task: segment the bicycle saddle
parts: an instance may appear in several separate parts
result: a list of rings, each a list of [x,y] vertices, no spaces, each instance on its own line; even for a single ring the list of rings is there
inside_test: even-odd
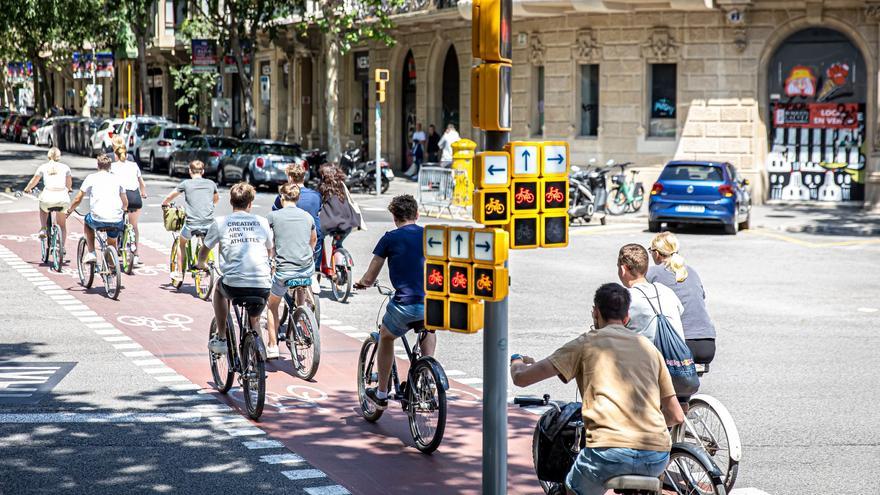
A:
[[[47,211],[54,212],[59,212],[64,211],[64,208],[62,207],[52,207],[47,209],[49,210]]]
[[[622,475],[607,480],[604,484],[604,488],[615,490],[639,490],[651,493],[659,493],[661,488],[661,483],[659,478],[633,475]]]
[[[407,324],[407,328],[413,330],[420,330],[424,328],[424,320],[417,320]]]
[[[207,230],[192,230],[191,233],[193,237],[205,237],[207,233]]]
[[[256,296],[245,296],[234,298],[231,301],[233,305],[246,307],[245,308],[247,312],[250,316],[257,316],[261,313],[267,302],[264,298]]]

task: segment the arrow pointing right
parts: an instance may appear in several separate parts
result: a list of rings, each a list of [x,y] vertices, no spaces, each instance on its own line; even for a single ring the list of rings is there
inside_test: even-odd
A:
[[[564,159],[563,155],[559,154],[558,153],[556,157],[548,158],[547,157],[547,161],[556,161],[557,165],[559,165],[563,163]]]
[[[475,247],[481,248],[485,251],[487,252],[490,250],[491,246],[489,242],[487,241],[481,244],[475,244]]]

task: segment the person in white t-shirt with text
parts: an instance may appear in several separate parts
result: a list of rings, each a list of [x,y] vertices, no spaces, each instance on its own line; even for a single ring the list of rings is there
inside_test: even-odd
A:
[[[649,266],[649,259],[647,251],[643,246],[636,244],[627,244],[620,249],[617,262],[619,278],[623,285],[629,289],[631,300],[629,311],[629,319],[625,327],[647,338],[653,342],[657,329],[657,312],[665,315],[676,332],[684,339],[684,335],[681,316],[684,311],[683,305],[671,289],[661,284],[652,284],[647,281],[646,276]]]
[[[127,159],[127,148],[123,143],[114,147],[116,161],[111,164],[111,173],[118,177],[124,189],[128,202],[128,220],[135,232],[133,266],[143,266],[137,253],[137,247],[139,236],[138,222],[140,211],[143,206],[143,199],[147,199],[146,186],[140,168],[136,163]]]
[[[116,238],[120,236],[124,228],[124,214],[128,204],[124,188],[118,177],[110,172],[112,161],[109,155],[102,154],[97,157],[97,164],[98,172],[88,175],[85,179],[67,211],[69,216],[88,194],[89,200],[90,212],[86,215],[83,229],[88,251],[81,260],[85,263],[95,263],[97,258],[95,252],[95,230],[102,229],[107,229],[108,245],[117,246]]]
[[[46,227],[50,208],[61,208],[61,211],[57,211],[55,221],[61,230],[62,239],[67,239],[66,211],[70,204],[70,192],[72,188],[72,177],[70,168],[65,164],[59,162],[62,152],[56,147],[51,147],[47,155],[49,161],[39,166],[34,175],[24,189],[24,193],[30,193],[42,179],[43,189],[39,196],[40,237],[45,238],[47,234]]]

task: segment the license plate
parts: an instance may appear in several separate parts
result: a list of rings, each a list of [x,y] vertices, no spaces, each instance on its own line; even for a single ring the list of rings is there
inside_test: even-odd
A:
[[[290,164],[291,163],[283,162],[276,162],[275,164],[276,168],[281,169],[286,169]]]
[[[679,205],[675,208],[677,212],[693,213],[702,213],[705,211],[705,207],[701,205]]]

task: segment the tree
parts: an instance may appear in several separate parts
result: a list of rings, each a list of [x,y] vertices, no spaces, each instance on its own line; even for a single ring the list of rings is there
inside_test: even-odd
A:
[[[177,68],[170,68],[175,90],[181,91],[181,96],[175,103],[176,108],[187,107],[190,113],[196,114],[199,118],[199,123],[203,122],[202,118],[206,113],[207,105],[209,101],[207,97],[216,86],[219,74],[194,72],[192,64],[187,64]],[[187,47],[187,51],[191,53],[191,39],[213,39],[217,37],[216,29],[202,17],[194,17],[184,21],[180,29],[177,33],[177,39]]]
[[[111,4],[111,0],[106,0],[108,5],[116,5],[111,11],[115,14],[112,19],[116,24],[117,30],[109,32],[110,37],[115,37],[117,42],[121,34],[118,28],[126,24],[134,35],[137,47],[137,57],[139,96],[142,106],[142,113],[148,115],[153,114],[149,94],[146,57],[147,41],[151,40],[153,35],[156,0],[122,0]]]

